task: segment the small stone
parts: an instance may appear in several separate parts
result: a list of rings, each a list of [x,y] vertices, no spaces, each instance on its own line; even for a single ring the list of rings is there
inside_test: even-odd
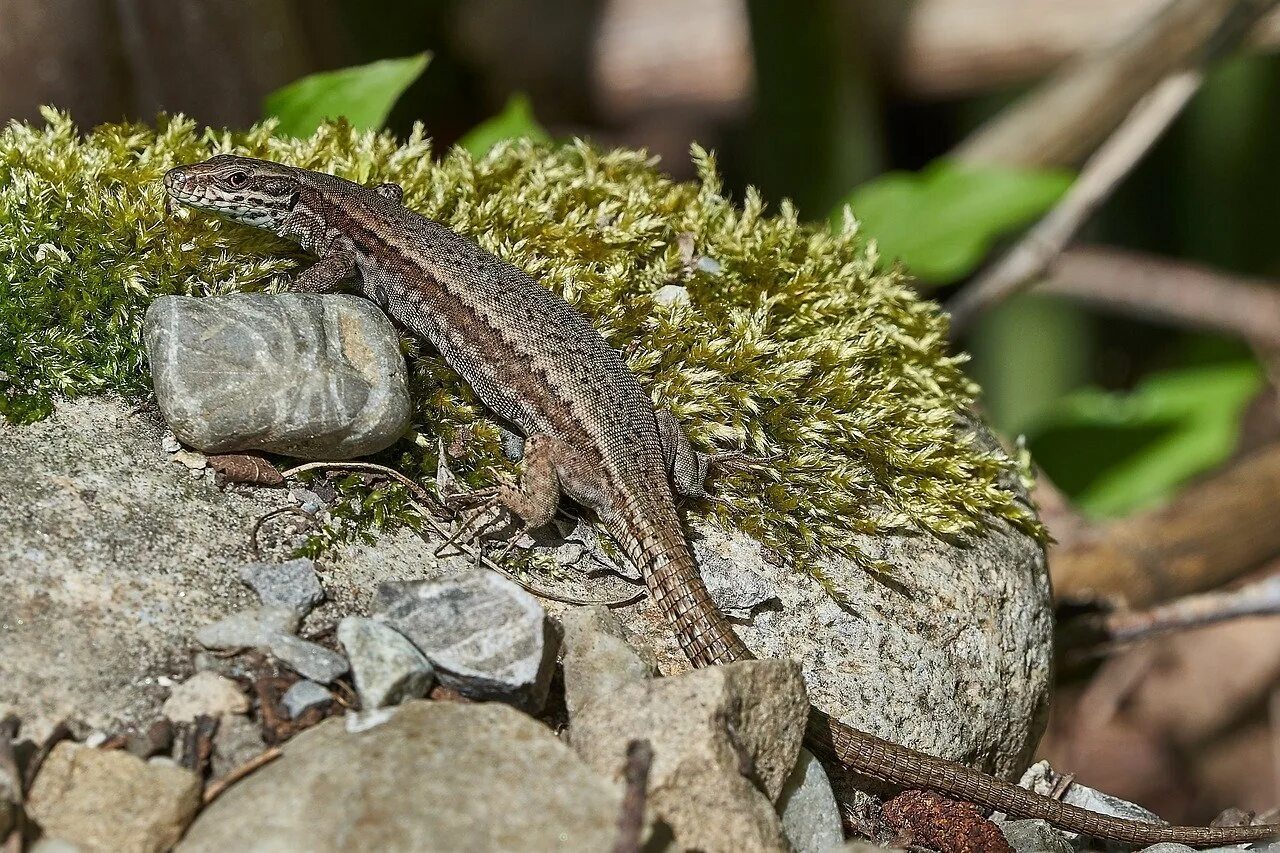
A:
[[[304,679],[293,684],[284,694],[281,701],[292,720],[296,720],[306,711],[314,707],[320,707],[333,701],[333,696],[326,688],[316,682]]]
[[[374,453],[393,444],[410,424],[411,412],[405,363],[395,330],[381,310],[366,299],[347,294],[249,293],[202,298],[165,296],[153,301],[144,318],[143,335],[159,407],[177,437],[189,446],[205,452],[222,453],[253,449],[306,458],[345,459]]]
[[[262,647],[270,644],[275,637],[282,633],[288,634],[296,631],[300,621],[300,615],[292,608],[276,605],[238,612],[216,622],[206,625],[197,631],[196,638],[199,643],[207,648],[226,650],[251,647]]]
[[[584,704],[571,720],[570,741],[589,766],[612,778],[620,778],[628,742],[641,738],[651,742],[655,757],[651,770],[649,804],[655,815],[673,829],[677,848],[717,851],[786,849],[786,842],[774,804],[797,762],[809,710],[801,669],[794,661],[775,659],[737,662],[670,677],[625,684]]]
[[[214,735],[210,771],[211,779],[220,778],[254,758],[266,749],[260,724],[246,717],[235,716],[222,719]]]
[[[182,450],[182,446],[176,437],[172,432],[167,432],[163,437],[161,441],[161,446],[164,451],[168,453],[176,453]]]
[[[337,637],[347,653],[363,710],[395,705],[407,699],[423,697],[434,679],[431,664],[405,637],[384,623],[357,616],[348,616],[339,623]]]
[[[42,837],[34,842],[28,849],[28,853],[83,853],[84,848],[63,839]]]
[[[1196,849],[1183,844],[1171,842],[1163,842],[1149,847],[1144,848],[1138,853],[1197,853]],[[1213,853],[1213,851],[1200,851],[1200,853]]]
[[[210,671],[203,671],[196,674],[172,690],[162,709],[165,716],[175,722],[192,722],[197,716],[204,715],[214,717],[247,713],[250,707],[249,700],[234,681]]]
[[[1018,853],[1074,853],[1075,848],[1060,833],[1044,820],[1030,819],[1005,822],[1000,827],[1008,843]]]
[[[841,845],[844,840],[842,818],[830,781],[820,762],[807,750],[801,748],[797,765],[785,783],[777,804],[781,817],[783,832],[795,853],[824,853]]]
[[[168,850],[178,841],[200,804],[200,781],[196,775],[178,767],[153,765],[121,751],[102,751],[63,741],[54,748],[38,774],[28,798],[27,811],[47,835],[95,850]]]
[[[562,662],[564,674],[566,706],[571,720],[584,705],[598,695],[608,695],[623,685],[644,680],[658,673],[651,651],[647,657],[633,647],[618,617],[607,608],[597,605],[576,608],[563,614],[560,619],[563,632],[563,647]]]
[[[544,724],[499,703],[459,703],[412,700],[394,708],[380,710],[381,724],[353,731],[344,718],[331,718],[299,734],[283,746],[283,755],[232,786],[202,812],[177,848],[180,853],[219,853],[244,850],[299,851],[368,850],[524,850],[604,851],[613,847],[622,789],[584,765]]]
[[[434,665],[439,682],[471,698],[503,701],[536,713],[544,704],[555,662],[555,639],[543,608],[534,597],[515,584],[491,571],[469,572],[447,580],[381,584],[375,605],[376,617],[404,635]]]
[[[255,591],[264,605],[275,605],[288,607],[304,615],[325,598],[315,568],[314,561],[308,558],[300,558],[280,563],[252,563],[244,565],[240,571],[240,579]]]
[[[347,660],[341,655],[324,647],[288,634],[281,633],[272,638],[267,646],[267,650],[280,661],[304,677],[325,684],[330,683],[348,671],[349,667]]]
[[[664,306],[687,305],[690,299],[687,289],[677,284],[666,284],[653,293],[653,300],[656,304]]]
[[[186,450],[179,450],[171,455],[171,461],[181,464],[190,470],[195,471],[201,471],[207,467],[207,459],[202,453]]]

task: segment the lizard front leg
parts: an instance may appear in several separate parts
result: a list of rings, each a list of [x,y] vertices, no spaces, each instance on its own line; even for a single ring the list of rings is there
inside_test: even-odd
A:
[[[349,240],[329,227],[322,218],[305,209],[295,209],[286,221],[281,232],[282,236],[295,240],[305,249],[314,253],[319,259],[294,277],[289,283],[289,290],[310,293],[325,293],[333,291],[345,280],[352,276],[356,269],[356,257]]]
[[[326,255],[293,278],[289,284],[289,290],[310,293],[327,293],[333,291],[344,281],[354,274],[356,267],[356,259],[354,253],[344,250],[339,250]]]

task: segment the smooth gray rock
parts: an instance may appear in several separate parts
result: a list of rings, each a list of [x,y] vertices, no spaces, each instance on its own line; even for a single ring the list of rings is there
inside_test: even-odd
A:
[[[398,704],[406,699],[419,698],[426,694],[433,679],[433,669],[427,659],[402,635],[384,623],[358,616],[350,616],[343,619],[337,630],[337,638],[347,652],[362,710],[369,710]]]
[[[1074,853],[1075,848],[1065,837],[1044,820],[1018,820],[1000,824],[1000,828],[1009,844],[1018,853]]]
[[[575,608],[564,613],[560,619],[562,630],[562,664],[564,676],[566,706],[571,718],[588,702],[596,696],[609,694],[626,684],[642,681],[658,673],[651,652],[647,654],[637,649],[616,615],[606,608],[598,605]]]
[[[100,731],[145,730],[159,715],[171,686],[193,673],[192,640],[197,628],[258,604],[256,596],[238,580],[249,532],[259,517],[288,501],[277,489],[218,489],[211,478],[192,480],[184,467],[171,463],[161,445],[166,428],[157,415],[135,412],[136,404],[103,397],[59,403],[52,418],[23,427],[0,421],[0,666],[0,715],[18,713],[26,736],[39,741],[62,719],[71,718]],[[407,529],[340,547],[323,559],[328,599],[309,616],[317,630],[351,613],[365,613],[380,582],[438,576],[472,569],[469,557],[436,557],[434,546]],[[230,675],[242,672],[235,659],[224,661],[204,655],[205,666]],[[264,559],[281,559],[299,543],[286,540],[279,551],[268,548]]]
[[[196,633],[196,641],[207,648],[223,650],[251,647],[267,647],[279,634],[296,632],[301,616],[291,608],[278,605],[271,605],[234,613],[218,621],[201,627]]]
[[[410,425],[411,411],[405,364],[393,326],[373,302],[349,294],[254,293],[202,298],[167,296],[153,301],[144,320],[143,335],[158,402],[174,433],[186,444],[208,453],[255,449],[304,458],[342,459],[374,453],[393,444]]]
[[[183,853],[211,853],[232,850],[278,851],[415,850],[531,850],[600,851],[612,848],[620,799],[619,787],[590,770],[542,724],[504,705],[414,701],[376,713],[386,721],[353,732],[342,718],[332,718],[298,735],[283,746],[284,755],[235,785],[201,813],[177,849]]]
[[[315,562],[308,558],[300,558],[280,563],[252,563],[244,565],[240,571],[241,580],[255,591],[264,605],[285,606],[305,615],[324,599],[324,593],[315,569]]]
[[[556,641],[543,608],[534,597],[510,581],[491,571],[477,571],[446,580],[385,584],[378,589],[374,615],[404,635],[434,665],[439,682],[471,698],[505,701],[534,713],[543,707],[555,662]]]
[[[825,853],[843,844],[844,838],[842,819],[829,778],[819,761],[807,749],[801,749],[796,766],[786,781],[776,806],[781,816],[783,832],[795,853]]]
[[[287,634],[281,633],[274,636],[266,646],[267,650],[280,661],[304,677],[327,685],[347,672],[349,668],[348,661],[341,655],[315,643]]]
[[[1190,847],[1179,843],[1169,842],[1163,842],[1143,849],[1138,853],[1196,853],[1195,848]]]
[[[172,765],[149,763],[125,752],[99,750],[66,741],[57,745],[38,773],[27,800],[27,813],[47,834],[94,850],[131,851],[157,851],[171,849],[193,817],[200,803],[200,780],[195,774]]]
[[[326,688],[316,682],[304,679],[293,684],[282,696],[281,701],[291,719],[296,719],[311,708],[321,706],[333,701],[333,696]]]
[[[1046,796],[1054,796],[1069,804],[1107,815],[1142,822],[1157,824],[1166,822],[1156,814],[1138,805],[1073,781],[1067,786],[1064,794],[1059,792],[1062,775],[1053,770],[1048,761],[1042,760],[1030,766],[1021,776],[1019,784],[1023,787]],[[1068,837],[1075,837],[1074,833],[1067,833]]]
[[[784,850],[788,846],[774,804],[797,761],[809,708],[798,664],[783,660],[758,660],[708,668],[673,677],[630,682],[583,704],[569,722],[572,747],[598,772],[620,780],[628,743],[636,738],[650,741],[654,754],[649,786],[648,807],[673,830],[677,848],[709,851]]]

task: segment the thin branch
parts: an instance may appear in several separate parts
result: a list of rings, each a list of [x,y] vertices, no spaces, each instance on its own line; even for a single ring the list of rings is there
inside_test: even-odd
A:
[[[1087,162],[1078,178],[1055,208],[1029,231],[1010,251],[956,295],[948,306],[952,319],[951,332],[953,339],[963,333],[978,316],[996,304],[1029,287],[1049,266],[1084,224],[1130,172],[1183,109],[1200,86],[1203,76],[1197,71],[1185,71],[1168,77],[1137,105],[1111,136]]]
[[[654,755],[651,743],[647,740],[633,740],[628,743],[624,773],[625,790],[618,819],[618,832],[612,853],[640,853],[649,777]]]
[[[1280,615],[1280,575],[1274,575],[1234,590],[1187,596],[1146,610],[1120,610],[1099,614],[1088,614],[1064,623],[1059,630],[1058,638],[1061,649],[1072,655],[1097,654],[1119,644],[1249,616]]]
[[[1061,295],[1105,310],[1142,319],[1228,334],[1265,348],[1280,349],[1280,284],[1229,275],[1206,267],[1130,251],[1098,247],[1068,248],[1052,265],[1035,291]]]
[[[224,776],[209,784],[204,792],[202,800],[202,807],[207,807],[217,799],[228,787],[275,760],[283,754],[279,746],[274,746],[235,768]]]

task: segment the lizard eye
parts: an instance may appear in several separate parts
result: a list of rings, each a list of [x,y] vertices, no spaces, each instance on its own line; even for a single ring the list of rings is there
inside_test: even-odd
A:
[[[229,186],[233,188],[243,188],[249,181],[248,173],[241,171],[237,171],[230,174],[226,179]]]

